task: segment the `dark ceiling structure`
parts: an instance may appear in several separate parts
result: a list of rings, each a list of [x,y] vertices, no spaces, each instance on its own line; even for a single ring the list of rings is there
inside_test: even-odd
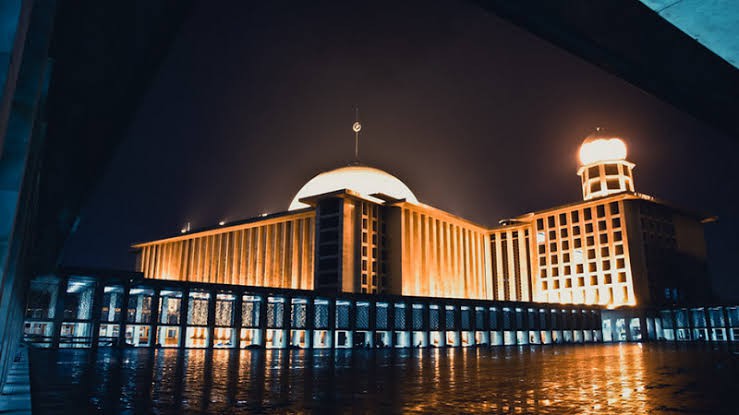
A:
[[[739,139],[739,123],[735,122],[739,114],[736,104],[739,93],[739,70],[663,18],[650,8],[638,1],[608,0],[591,1],[585,0],[551,0],[547,1],[527,0],[473,0],[485,9],[594,64],[667,102],[700,120]],[[609,98],[595,95],[597,100]]]

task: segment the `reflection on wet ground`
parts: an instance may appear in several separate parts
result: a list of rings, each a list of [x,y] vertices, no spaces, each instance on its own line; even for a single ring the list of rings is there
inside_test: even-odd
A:
[[[560,414],[643,413],[738,413],[739,379],[739,357],[727,350],[698,345],[617,344],[603,345],[405,350],[306,351],[294,350],[136,350],[37,350],[32,353],[31,361],[34,413],[45,414],[70,413],[302,413],[356,412],[363,413],[555,413]]]

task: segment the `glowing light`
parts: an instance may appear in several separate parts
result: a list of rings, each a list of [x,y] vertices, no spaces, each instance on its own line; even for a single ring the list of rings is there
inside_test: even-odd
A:
[[[363,166],[348,166],[322,173],[309,180],[299,191],[293,199],[288,210],[294,210],[309,207],[298,200],[306,197],[346,189],[352,190],[364,196],[380,193],[399,199],[403,199],[413,203],[419,203],[412,191],[398,178],[386,172],[375,168]]]
[[[625,144],[620,138],[599,138],[592,140],[586,140],[580,148],[579,153],[580,160],[583,165],[587,165],[604,161],[615,160],[624,160],[627,155],[627,149]]]
[[[225,225],[226,222],[224,221],[220,221],[218,224],[221,226]]]

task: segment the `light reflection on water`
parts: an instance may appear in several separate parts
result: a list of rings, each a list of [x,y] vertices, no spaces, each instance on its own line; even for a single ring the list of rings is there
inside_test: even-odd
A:
[[[240,413],[307,412],[434,413],[577,413],[590,414],[613,413],[737,413],[735,402],[739,392],[737,358],[727,350],[714,350],[706,346],[688,346],[623,344],[610,345],[402,350],[315,351],[283,350],[188,350],[101,350],[96,353],[84,350],[34,351],[31,364],[35,413]]]

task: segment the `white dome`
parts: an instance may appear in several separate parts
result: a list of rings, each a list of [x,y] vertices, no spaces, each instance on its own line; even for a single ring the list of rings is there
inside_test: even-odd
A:
[[[579,156],[580,160],[583,165],[588,165],[605,161],[620,160],[624,160],[627,155],[627,149],[625,143],[619,137],[591,137],[586,139],[581,146],[579,152]]]
[[[308,205],[298,201],[305,197],[327,193],[344,189],[350,189],[364,196],[380,193],[399,199],[404,199],[410,202],[419,203],[412,191],[398,178],[386,172],[375,168],[364,166],[348,166],[321,173],[309,180],[298,192],[292,200],[288,210],[294,210],[308,207]]]

